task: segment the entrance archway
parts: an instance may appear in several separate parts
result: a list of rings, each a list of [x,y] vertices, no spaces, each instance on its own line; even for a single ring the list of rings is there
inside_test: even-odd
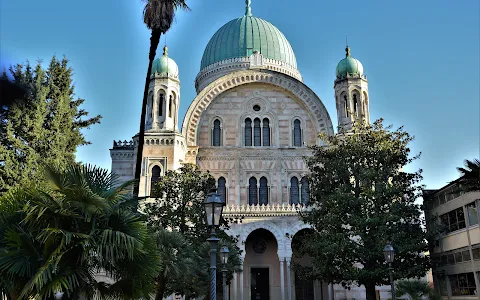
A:
[[[279,299],[280,294],[279,287],[280,286],[279,273],[278,245],[277,240],[272,232],[263,228],[259,228],[251,232],[248,236],[245,242],[245,247],[244,274],[246,282],[246,290],[250,292],[248,299],[259,300]]]

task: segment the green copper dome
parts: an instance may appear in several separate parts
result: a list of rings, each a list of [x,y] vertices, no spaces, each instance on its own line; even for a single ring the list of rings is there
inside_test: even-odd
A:
[[[245,16],[232,20],[221,27],[213,36],[207,45],[202,58],[201,65],[201,69],[218,62],[228,59],[249,57],[253,52],[257,51],[267,58],[280,61],[296,69],[297,65],[295,56],[292,48],[290,44],[283,34],[272,24],[260,18],[252,17],[249,5]]]
[[[163,55],[153,61],[151,74],[153,75],[156,73],[161,76],[165,76],[169,77],[178,78],[179,70],[177,65],[174,60],[168,57],[168,49],[165,45],[163,49],[164,50]]]
[[[363,66],[360,62],[360,61],[354,58],[350,57],[350,49],[347,45],[346,52],[346,57],[339,62],[336,69],[336,75],[338,79],[346,77],[347,73],[349,75],[358,75],[363,76]]]

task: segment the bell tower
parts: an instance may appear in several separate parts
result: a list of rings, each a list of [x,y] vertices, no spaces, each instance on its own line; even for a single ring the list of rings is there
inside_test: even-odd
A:
[[[168,47],[164,46],[162,56],[155,60],[152,66],[152,72],[147,107],[146,130],[151,132],[168,131],[178,132],[178,111],[180,103],[180,82],[178,77],[179,73],[177,64],[172,59],[168,57]]]
[[[142,161],[142,167],[139,186],[139,196],[154,196],[154,185],[168,170],[177,170],[185,159],[186,147],[185,137],[178,131],[178,113],[180,102],[180,92],[179,69],[175,61],[168,57],[168,47],[164,46],[162,55],[153,61],[151,73],[148,98],[144,149]]]
[[[338,132],[348,131],[351,130],[354,122],[359,121],[370,122],[368,87],[367,77],[364,74],[362,65],[360,61],[350,56],[350,49],[347,44],[345,49],[346,53],[346,57],[339,62],[336,69],[336,78],[334,82],[335,97],[336,103],[338,123]]]

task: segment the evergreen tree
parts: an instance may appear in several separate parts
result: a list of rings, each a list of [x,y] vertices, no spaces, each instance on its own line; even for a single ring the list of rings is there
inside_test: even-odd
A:
[[[409,157],[410,151],[408,144],[414,139],[401,128],[391,132],[391,126],[384,128],[381,119],[372,124],[355,124],[352,132],[343,135],[331,136],[321,135],[327,146],[313,146],[313,155],[306,160],[311,173],[310,178],[311,195],[308,212],[302,212],[301,217],[306,223],[312,225],[313,231],[301,246],[302,251],[313,257],[313,267],[311,271],[314,278],[328,282],[340,283],[346,286],[357,284],[365,286],[367,300],[375,300],[375,285],[389,284],[389,271],[382,250],[387,243],[391,242],[397,252],[393,265],[395,279],[422,277],[430,267],[429,257],[422,254],[428,250],[427,234],[424,228],[425,223],[421,215],[421,206],[414,201],[421,195],[421,170],[413,173],[406,172],[403,168],[420,156]]]
[[[74,162],[75,158],[74,154],[78,146],[88,144],[81,130],[100,122],[101,116],[86,118],[89,114],[79,106],[85,101],[79,98],[75,98],[72,74],[73,70],[68,65],[68,60],[64,58],[60,60],[54,56],[47,69],[43,68],[40,61],[33,67],[29,62],[10,67],[10,72],[16,85],[24,87],[27,92],[22,101],[10,102],[8,106],[0,107],[0,174],[0,192],[22,183],[38,181],[41,177],[38,171],[43,163],[60,167],[66,166]],[[5,71],[2,79],[5,83],[7,77]]]
[[[215,179],[207,172],[200,171],[197,165],[185,164],[176,171],[169,171],[155,184],[153,194],[159,197],[151,202],[145,204],[145,211],[148,217],[148,226],[155,231],[164,229],[176,232],[185,238],[186,243],[176,259],[171,265],[180,266],[189,266],[188,270],[178,272],[162,273],[157,276],[157,282],[156,299],[162,299],[165,292],[176,292],[189,296],[194,294],[198,296],[207,295],[209,283],[208,267],[209,257],[209,246],[206,240],[210,235],[210,231],[206,223],[204,209],[202,204],[209,191],[215,187]],[[217,232],[218,237],[220,238],[219,247],[224,244],[228,246],[230,251],[229,260],[227,266],[229,278],[233,278],[233,272],[240,268],[240,250],[235,246],[236,240],[226,234],[224,230],[228,229],[228,224],[224,221]],[[217,290],[221,291],[221,280],[217,280]],[[158,239],[158,243],[163,243],[169,239]],[[221,272],[217,272],[217,278],[222,278]],[[161,249],[165,247],[159,244],[158,248]],[[184,260],[192,260],[187,264]],[[171,244],[166,248],[172,248]]]

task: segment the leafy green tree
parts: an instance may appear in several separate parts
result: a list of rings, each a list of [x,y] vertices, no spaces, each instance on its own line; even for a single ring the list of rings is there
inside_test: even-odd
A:
[[[476,159],[471,161],[466,159],[464,163],[465,167],[460,167],[456,169],[461,173],[461,177],[459,180],[459,184],[461,185],[460,189],[466,192],[480,191],[480,160]]]
[[[14,186],[24,183],[38,181],[42,176],[38,172],[42,164],[46,164],[64,167],[74,162],[74,155],[78,146],[88,144],[81,130],[99,122],[101,117],[86,118],[89,114],[80,107],[84,100],[75,98],[72,71],[66,58],[59,60],[54,56],[46,70],[38,63],[32,67],[28,61],[25,65],[17,64],[9,69],[14,81],[8,84],[13,94],[9,96],[7,105],[0,106],[0,193]],[[7,82],[7,77],[4,73],[2,81]],[[21,101],[13,101],[21,97]],[[20,88],[26,93],[22,94]]]
[[[176,10],[179,9],[189,10],[189,7],[186,5],[185,0],[142,0],[145,4],[143,15],[144,23],[151,32],[149,56],[149,61],[146,75],[140,122],[139,135],[135,173],[135,177],[134,178],[138,180],[140,177],[141,163],[143,154],[146,111],[152,66],[157,50],[161,35],[166,33],[170,28],[174,19]],[[135,184],[133,192],[133,196],[138,196],[138,184]]]
[[[345,285],[360,284],[365,286],[367,300],[375,300],[375,285],[389,284],[389,272],[382,250],[390,240],[396,251],[396,258],[393,264],[396,279],[422,277],[430,266],[429,257],[422,254],[428,250],[427,235],[421,215],[421,206],[414,201],[421,195],[421,170],[411,173],[404,171],[405,166],[420,156],[409,157],[410,151],[408,145],[414,139],[401,128],[391,132],[391,126],[384,127],[381,119],[372,124],[355,124],[352,132],[335,136],[321,135],[327,146],[312,147],[313,155],[306,159],[310,172],[310,211],[301,213],[301,218],[314,229],[307,242],[303,243],[301,249],[313,258],[312,276],[321,280]]]
[[[159,197],[145,204],[144,209],[148,218],[148,226],[154,230],[164,229],[180,233],[188,243],[184,247],[190,254],[183,253],[176,256],[183,256],[193,261],[193,265],[178,276],[174,273],[166,277],[167,282],[163,283],[169,293],[175,292],[190,296],[194,294],[198,296],[205,295],[208,291],[209,244],[205,243],[211,232],[206,224],[204,209],[202,204],[209,191],[215,187],[215,179],[207,172],[202,172],[195,164],[185,164],[176,171],[169,171],[155,184],[153,194]],[[228,275],[230,279],[234,271],[240,267],[240,251],[235,245],[236,240],[228,235],[223,231],[229,227],[225,221],[216,233],[221,239],[219,246],[225,244],[230,248],[230,257],[228,267]],[[220,269],[217,275],[221,278]],[[157,279],[157,283],[163,282]],[[172,247],[167,244],[167,248]],[[159,245],[160,248],[166,247]]]
[[[441,298],[430,285],[427,281],[421,280],[403,280],[396,282],[395,286],[396,292],[396,298],[405,297],[409,300],[421,300],[427,298],[430,300],[440,300]]]
[[[127,204],[130,200],[129,183],[116,187],[117,181],[115,177],[104,170],[95,167],[73,165],[60,172],[48,167],[45,173],[47,177],[39,187],[23,186],[11,189],[0,198],[0,279],[0,293],[6,294],[8,299],[28,299],[32,297],[43,299],[52,299],[57,292],[63,292],[63,299],[77,299],[80,295],[90,299],[95,297],[104,298],[133,299],[148,298],[153,290],[154,278],[160,267],[156,244],[141,215],[131,209]],[[105,274],[108,278],[95,276],[100,272]],[[108,281],[113,278],[114,284]]]

